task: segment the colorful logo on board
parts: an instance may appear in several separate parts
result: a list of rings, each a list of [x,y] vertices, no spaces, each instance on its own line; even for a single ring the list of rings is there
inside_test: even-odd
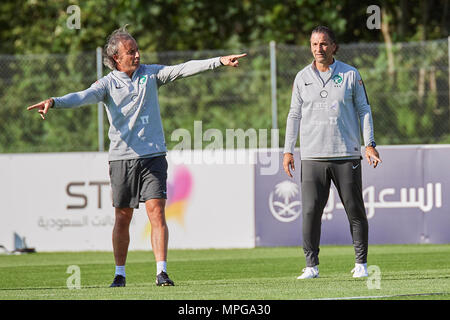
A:
[[[184,225],[184,217],[185,213],[193,187],[193,181],[192,176],[190,172],[185,166],[180,166],[174,169],[173,180],[167,182],[167,198],[165,211],[166,221],[175,220],[179,225]],[[145,228],[144,233],[145,238],[150,234],[151,228],[150,222],[147,222]]]

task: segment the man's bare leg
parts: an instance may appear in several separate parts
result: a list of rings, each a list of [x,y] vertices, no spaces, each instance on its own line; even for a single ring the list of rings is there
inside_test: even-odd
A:
[[[145,203],[147,214],[151,224],[151,242],[156,262],[157,261],[166,261],[167,257],[168,237],[169,235],[165,217],[165,207],[166,199],[149,199]]]
[[[125,266],[127,256],[129,243],[130,239],[129,234],[129,228],[133,213],[133,208],[115,208],[115,222],[113,230],[113,234],[112,238],[114,254],[115,262],[117,266]]]
[[[112,240],[115,263],[116,264],[115,279],[111,287],[120,286],[125,286],[125,266],[128,250],[130,240],[129,233],[129,228],[133,213],[133,208],[115,208],[115,222],[112,235]],[[119,274],[124,279],[118,279]]]
[[[168,241],[169,233],[165,217],[165,207],[166,199],[150,199],[145,202],[147,214],[151,224],[151,241],[154,254],[157,265],[157,277],[156,284],[159,286],[174,286],[173,281],[169,279],[166,269],[167,257]]]

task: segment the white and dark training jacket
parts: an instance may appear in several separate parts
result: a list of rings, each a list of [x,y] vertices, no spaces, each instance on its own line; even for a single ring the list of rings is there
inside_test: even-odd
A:
[[[373,125],[371,110],[363,82],[357,69],[336,59],[330,67],[328,78],[322,79],[313,62],[298,73],[294,81],[290,109],[287,120],[284,153],[293,153],[300,132],[300,154],[302,160],[339,159],[346,158],[361,158],[361,132],[363,133],[364,145],[367,145],[374,140]]]
[[[214,69],[221,66],[220,57],[203,60],[193,60],[173,66],[155,65],[140,65],[131,78],[124,72],[114,70],[94,83],[91,87],[83,91],[68,94],[61,97],[54,97],[54,108],[71,108],[103,102],[105,106],[110,125],[108,136],[110,140],[109,161],[148,157],[167,153],[167,151],[161,118],[157,91],[160,86],[178,79],[194,75],[201,72]]]

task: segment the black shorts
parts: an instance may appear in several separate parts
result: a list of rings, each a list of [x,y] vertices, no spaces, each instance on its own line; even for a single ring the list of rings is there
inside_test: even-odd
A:
[[[168,164],[165,156],[157,156],[157,157],[110,161],[109,164],[109,171],[112,191],[113,205],[116,208],[139,208],[139,203],[144,202],[150,199],[167,199],[167,189],[166,185]]]

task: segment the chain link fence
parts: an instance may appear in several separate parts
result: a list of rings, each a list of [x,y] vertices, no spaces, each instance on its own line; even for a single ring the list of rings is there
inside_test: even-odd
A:
[[[336,56],[337,59],[358,68],[365,84],[374,119],[375,135],[378,144],[423,144],[450,143],[449,58],[449,39],[433,41],[395,44],[391,47],[382,44],[374,43],[341,45]],[[277,60],[280,71],[278,75],[280,92],[279,114],[284,121],[289,107],[291,86],[296,73],[312,60],[309,48],[279,45],[277,52]],[[278,122],[282,126],[286,126],[282,122]]]
[[[449,43],[447,39],[433,41],[395,44],[391,47],[376,43],[341,45],[336,58],[358,68],[364,80],[374,117],[375,135],[378,144],[421,144],[450,143],[449,58]],[[36,112],[27,111],[26,107],[47,98],[85,89],[95,82],[97,77],[95,52],[86,52],[81,54],[53,55],[0,56],[0,153],[90,151],[99,151],[97,107],[92,105],[70,110],[52,110],[46,120],[42,122]],[[270,129],[272,125],[271,58],[269,45],[244,49],[248,56],[240,61],[240,68],[220,68],[162,86],[159,91],[162,120],[169,149],[179,142],[172,140],[172,134],[176,129],[183,128],[189,131],[193,142],[195,134],[194,121],[201,121],[202,133],[211,128],[218,129],[225,135],[226,129]],[[278,45],[276,47],[276,113],[280,144],[283,145],[286,119],[289,108],[294,78],[297,73],[313,60],[309,47]],[[141,53],[141,62],[150,64],[154,63],[171,65],[194,59],[202,59],[231,54],[222,50],[216,51],[171,52]],[[107,137],[108,125],[106,115],[103,122],[104,148],[108,149],[109,141]],[[104,67],[103,75],[110,71]],[[203,147],[211,142],[203,141]]]
[[[75,110],[50,111],[47,120],[42,121],[36,111],[26,111],[26,107],[52,96],[60,96],[70,92],[79,91],[84,89],[96,81],[96,59],[95,52],[76,55],[37,55],[15,56],[0,56],[0,153],[46,152],[87,151],[97,151],[97,134],[96,109],[91,106]]]

